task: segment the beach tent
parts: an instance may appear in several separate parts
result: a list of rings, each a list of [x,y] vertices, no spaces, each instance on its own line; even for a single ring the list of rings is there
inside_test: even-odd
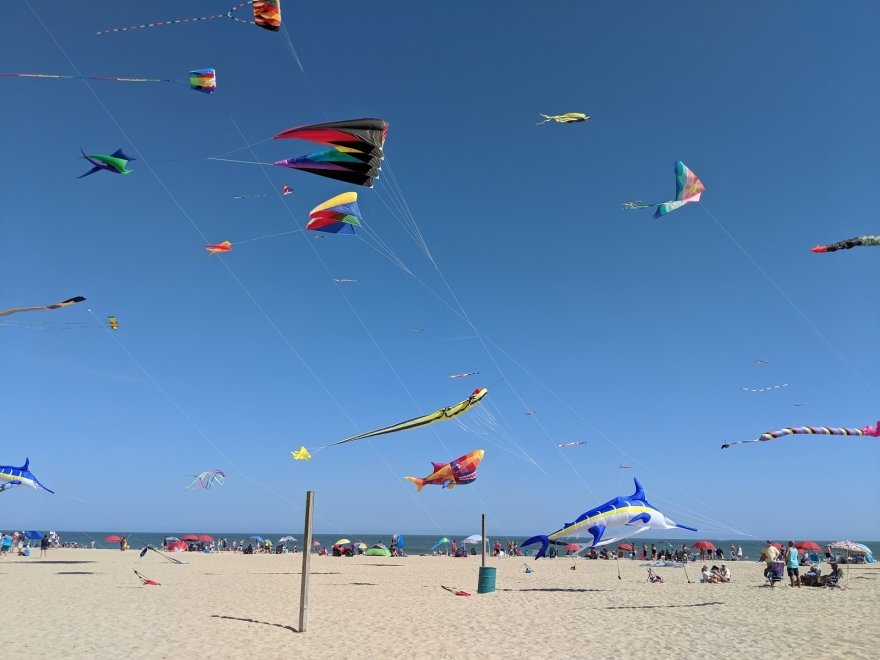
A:
[[[379,556],[390,557],[391,555],[390,551],[385,545],[381,543],[377,543],[366,550],[365,555],[368,556]]]

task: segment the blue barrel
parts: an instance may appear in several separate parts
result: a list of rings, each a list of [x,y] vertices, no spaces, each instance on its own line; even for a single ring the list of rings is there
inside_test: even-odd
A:
[[[479,593],[490,593],[495,591],[496,573],[496,567],[484,567],[479,568],[478,586],[477,591]]]

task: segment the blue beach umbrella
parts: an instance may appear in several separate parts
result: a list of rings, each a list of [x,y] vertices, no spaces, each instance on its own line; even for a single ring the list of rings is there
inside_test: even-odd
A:
[[[257,541],[261,543],[263,542],[263,538],[261,536],[257,535],[253,535],[249,537],[249,538]]]
[[[43,535],[36,531],[30,530],[25,532],[25,538],[32,540],[41,540],[43,537]]]

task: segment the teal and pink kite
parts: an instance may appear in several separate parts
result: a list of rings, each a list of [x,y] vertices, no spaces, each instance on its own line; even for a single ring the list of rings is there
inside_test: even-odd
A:
[[[696,174],[681,161],[677,161],[675,165],[676,175],[676,195],[673,201],[658,203],[645,203],[641,201],[628,201],[623,203],[623,209],[637,209],[657,207],[653,217],[659,218],[689,203],[700,201],[701,194],[705,191],[705,187]]]

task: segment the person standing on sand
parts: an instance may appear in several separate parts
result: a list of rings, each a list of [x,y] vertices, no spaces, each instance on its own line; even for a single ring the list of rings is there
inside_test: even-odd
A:
[[[44,535],[41,540],[40,545],[40,551],[41,549],[40,556],[42,558],[47,558],[47,551],[49,547],[49,540],[48,535]]]
[[[789,540],[785,555],[786,560],[787,572],[790,579],[790,586],[795,587],[795,586],[800,587],[798,551],[793,542]]]
[[[772,563],[778,559],[780,552],[772,542],[768,540],[767,543],[767,547],[763,550],[762,555],[766,563],[766,568],[764,574],[766,578],[770,573]]]

